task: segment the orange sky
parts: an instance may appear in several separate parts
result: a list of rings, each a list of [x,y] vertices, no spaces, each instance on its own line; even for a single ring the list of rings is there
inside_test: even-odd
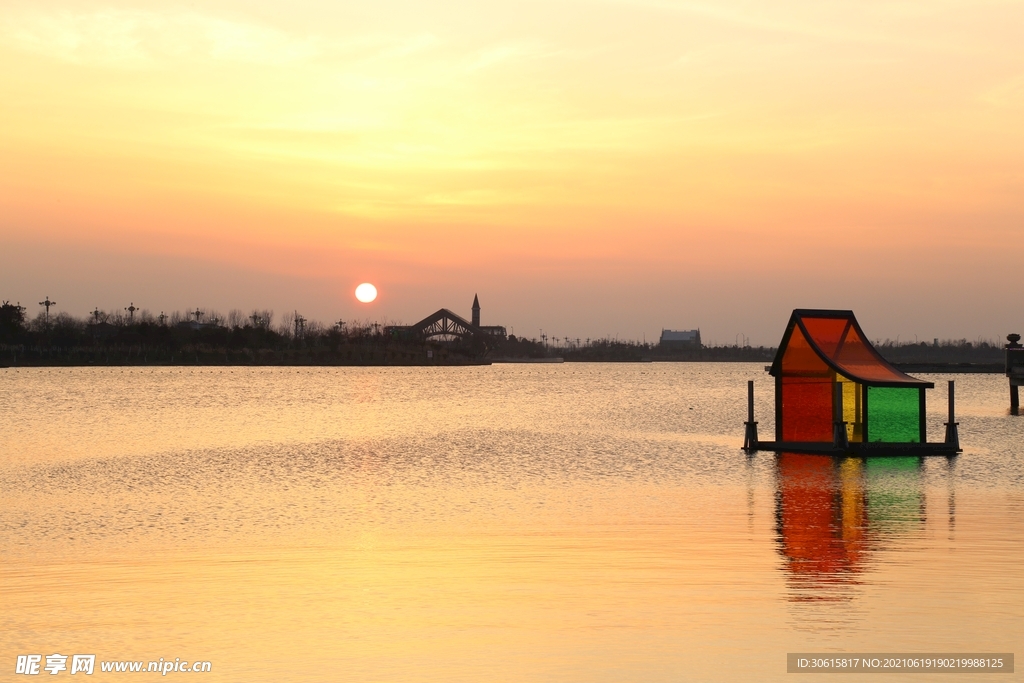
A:
[[[467,315],[474,292],[480,294],[485,324],[504,324],[527,336],[655,338],[661,329],[701,327],[705,340],[731,344],[740,332],[756,343],[775,344],[793,307],[854,308],[872,337],[996,337],[1024,327],[1020,288],[1024,217],[1024,4],[1017,2],[822,2],[636,1],[290,3],[15,2],[0,6],[0,297],[34,304],[48,294],[73,315],[136,304],[153,310],[269,307],[325,320],[363,318],[414,321],[443,305]],[[364,279],[376,284],[382,296],[371,307],[356,304],[351,290]]]

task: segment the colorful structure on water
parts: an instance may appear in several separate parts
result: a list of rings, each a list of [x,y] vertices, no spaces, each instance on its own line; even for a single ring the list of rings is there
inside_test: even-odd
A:
[[[933,383],[916,379],[896,369],[883,359],[867,340],[852,311],[830,311],[798,309],[793,312],[774,362],[769,373],[776,378],[776,438],[780,441],[809,442],[832,441],[835,418],[840,414],[847,425],[848,442],[880,442],[909,443],[925,441],[925,389],[934,387]]]
[[[959,443],[950,443],[950,430],[947,425],[947,441],[940,444],[927,444],[925,390],[935,387],[933,383],[914,378],[893,367],[874,349],[851,311],[798,309],[793,312],[769,372],[775,379],[775,442],[758,442],[751,409],[745,446],[746,450],[800,450],[818,452],[859,452],[871,445],[900,446],[917,454],[959,452]],[[950,421],[953,441],[957,437],[952,415],[952,388],[950,384]]]

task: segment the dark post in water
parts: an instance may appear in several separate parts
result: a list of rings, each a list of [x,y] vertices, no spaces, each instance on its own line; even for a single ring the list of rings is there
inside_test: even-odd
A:
[[[748,383],[748,419],[745,423],[745,436],[743,449],[748,452],[756,451],[758,443],[757,423],[754,419],[754,383],[751,379]]]
[[[838,381],[833,384],[833,421],[834,425],[833,436],[833,448],[845,450],[849,448],[847,428],[847,422],[843,420],[844,415],[843,404],[843,383]]]
[[[1010,392],[1011,414],[1019,415],[1019,386],[1024,385],[1024,347],[1019,343],[1022,335],[1014,333],[1006,336],[1009,343],[1005,346],[1006,355],[1005,374],[1009,378]]]
[[[948,419],[946,425],[945,443],[950,446],[953,446],[956,452],[962,451],[959,444],[958,429],[958,424],[955,420],[955,399],[954,380],[948,380]]]

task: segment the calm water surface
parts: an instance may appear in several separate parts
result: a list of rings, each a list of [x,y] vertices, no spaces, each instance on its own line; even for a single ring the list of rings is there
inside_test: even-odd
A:
[[[847,460],[761,453],[749,458],[741,452],[746,379],[756,379],[761,434],[773,434],[771,385],[760,364],[566,364],[447,368],[288,368],[0,369],[0,680],[12,679],[16,654],[95,653],[99,660],[210,660],[209,681],[590,681],[784,680],[787,651],[1013,652],[1024,634],[1024,418],[1009,416],[1005,377],[955,375],[964,454],[958,458]],[[940,439],[945,408],[944,390],[929,392],[929,434]],[[972,675],[969,680],[1021,680],[1018,675]],[[126,675],[98,673],[86,680],[119,680]],[[952,680],[947,676],[913,675],[911,680]],[[925,376],[943,388],[947,376]]]

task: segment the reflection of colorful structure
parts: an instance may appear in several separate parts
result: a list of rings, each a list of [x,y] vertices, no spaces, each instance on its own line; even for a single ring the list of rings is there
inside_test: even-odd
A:
[[[777,460],[778,488],[776,515],[778,539],[787,570],[793,578],[811,580],[814,585],[848,583],[864,568],[868,553],[876,549],[884,538],[892,540],[898,532],[920,527],[924,520],[925,502],[920,483],[921,460],[909,458],[828,458],[810,454],[780,453]]]
[[[872,346],[851,311],[796,309],[792,315],[770,371],[776,383],[776,442],[756,441],[756,430],[748,424],[748,450],[872,453],[881,449],[864,447],[873,445],[887,449],[889,454],[953,454],[959,447],[950,443],[926,444],[925,390],[935,385],[907,375],[889,364]]]
[[[833,459],[792,453],[781,453],[778,458],[779,489],[777,513],[778,532],[784,554],[788,561],[788,568],[792,573],[828,576],[857,571],[864,551],[866,522],[862,462],[856,459],[847,459],[837,466]]]
[[[890,534],[902,529],[918,527],[924,522],[926,514],[925,497],[920,481],[921,459],[893,457],[877,457],[864,460],[867,520],[869,527],[874,531]]]

